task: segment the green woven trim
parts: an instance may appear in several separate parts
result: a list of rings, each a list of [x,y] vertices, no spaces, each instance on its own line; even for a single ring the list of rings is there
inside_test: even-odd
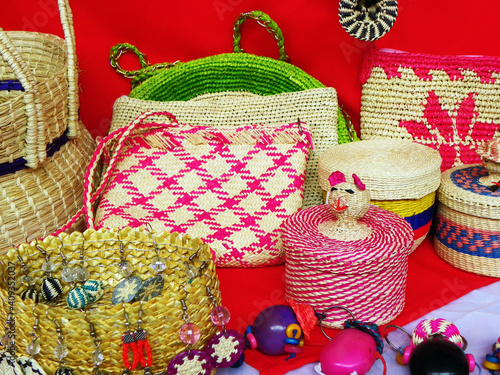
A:
[[[190,61],[159,72],[145,81],[130,92],[130,97],[144,100],[163,101],[186,101],[203,94],[230,91],[238,91],[249,92],[260,95],[273,95],[288,92],[294,92],[309,89],[326,87],[323,84],[294,65],[274,59],[245,53],[230,53],[211,56]],[[351,142],[345,119],[339,107],[338,120],[338,132],[339,144]]]

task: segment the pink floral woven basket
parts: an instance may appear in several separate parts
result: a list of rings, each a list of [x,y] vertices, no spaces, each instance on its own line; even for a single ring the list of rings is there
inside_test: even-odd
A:
[[[413,243],[413,233],[409,224],[397,215],[391,212],[372,205],[360,222],[371,228],[371,235],[361,240],[343,241],[331,238],[322,232],[321,226],[330,221],[336,221],[331,209],[327,204],[302,210],[291,216],[283,225],[282,239],[286,258],[285,270],[286,297],[298,303],[308,304],[318,311],[324,311],[333,306],[341,306],[349,309],[358,320],[384,324],[395,318],[402,310],[404,306],[409,253]],[[322,323],[329,328],[342,328],[345,321],[345,313],[332,311]]]
[[[282,222],[301,207],[302,203],[307,157],[312,142],[310,132],[306,125],[294,123],[276,126],[255,125],[227,128],[181,125],[170,115],[171,122],[165,124],[143,123],[148,116],[158,114],[151,113],[139,117],[128,127],[118,129],[103,140],[98,147],[87,173],[87,182],[92,180],[93,170],[101,156],[109,154],[109,164],[102,183],[94,195],[90,195],[91,187],[88,182],[85,193],[86,221],[91,228],[151,225],[153,229],[185,234],[203,239],[216,254],[216,266],[241,267],[267,266],[283,262],[283,253],[279,238],[279,228]],[[91,204],[102,194],[94,217]]]
[[[500,89],[497,82],[500,72],[500,57],[474,56],[439,56],[404,52],[384,49],[372,51],[367,57],[361,78],[363,85],[361,115],[361,139],[388,138],[410,139],[438,150],[443,160],[441,171],[447,170],[452,167],[481,162],[475,150],[490,139],[499,136],[500,124]]]

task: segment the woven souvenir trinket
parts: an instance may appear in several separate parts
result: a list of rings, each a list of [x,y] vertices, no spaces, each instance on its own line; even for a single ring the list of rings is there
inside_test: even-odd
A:
[[[434,241],[434,247],[438,255],[457,268],[483,275],[495,277],[500,277],[500,162],[499,154],[500,148],[500,140],[496,139],[489,142],[479,148],[478,152],[484,164],[467,165],[453,168],[443,173],[438,195],[439,200],[436,231]]]
[[[394,50],[374,50],[366,56],[361,78],[363,85],[361,107],[361,139],[387,138],[412,140],[438,150],[443,160],[441,171],[460,165],[478,163],[480,159],[476,153],[477,147],[494,138],[500,128],[499,120],[500,110],[500,91],[498,87],[497,77],[500,72],[500,58],[488,56],[445,56],[410,53]]]
[[[370,196],[364,184],[355,174],[348,180],[343,173],[336,171],[330,175],[329,181],[331,185],[326,204],[302,210],[290,217],[282,226],[282,239],[285,252],[286,265],[285,269],[286,297],[300,303],[308,304],[318,311],[323,311],[332,306],[343,306],[353,312],[360,320],[373,322],[380,325],[390,321],[402,311],[404,303],[409,253],[414,241],[411,227],[404,219],[393,213],[370,204]],[[332,313],[321,324],[333,328],[341,328],[346,317]]]
[[[319,183],[325,194],[331,187],[328,178],[333,171],[340,170],[347,174],[355,173],[366,184],[371,196],[371,204],[393,212],[404,218],[412,227],[415,241],[412,251],[422,242],[429,231],[435,210],[435,194],[440,182],[440,171],[441,159],[438,152],[428,147],[406,140],[389,140],[379,139],[351,143],[332,147],[321,155],[319,161]]]

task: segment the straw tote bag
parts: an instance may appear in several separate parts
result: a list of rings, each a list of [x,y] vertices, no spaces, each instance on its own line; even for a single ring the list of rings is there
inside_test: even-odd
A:
[[[95,146],[93,139],[83,125],[79,122],[78,111],[77,71],[72,16],[67,0],[59,0],[58,3],[65,39],[42,33],[0,30],[0,136],[3,147],[0,151],[0,251],[7,246],[25,241],[26,236],[42,236],[51,233],[72,218],[81,206],[84,171]]]
[[[500,135],[500,90],[498,84],[498,77],[500,73],[500,57],[476,56],[443,56],[413,53],[385,49],[381,50],[374,49],[367,56],[361,79],[363,83],[361,113],[361,139],[388,138],[410,139],[438,150],[442,159],[441,171],[457,166],[479,163],[480,159],[476,152],[477,148],[489,140]]]
[[[283,256],[279,236],[279,227],[284,220],[301,207],[307,155],[311,144],[311,135],[306,123],[293,123],[276,126],[258,125],[234,126],[223,128],[179,124],[171,114],[162,113],[170,118],[170,122],[151,122],[151,117],[160,113],[145,113],[127,127],[116,130],[100,142],[87,170],[86,181],[92,181],[95,167],[100,159],[109,155],[108,165],[100,186],[91,194],[92,184],[85,184],[84,208],[88,228],[138,227],[149,223],[154,230],[184,233],[204,240],[216,255],[216,265],[228,267],[256,267],[283,263]],[[91,206],[102,194],[95,215]]]

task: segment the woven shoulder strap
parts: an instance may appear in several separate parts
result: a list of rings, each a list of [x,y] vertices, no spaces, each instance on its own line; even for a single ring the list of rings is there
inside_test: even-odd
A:
[[[35,168],[46,159],[45,125],[41,107],[40,91],[37,88],[37,82],[28,65],[10,39],[7,32],[0,28],[0,55],[13,71],[15,76],[20,82],[25,92],[24,98],[27,116],[27,126],[25,143],[26,155],[24,156],[28,167]],[[67,53],[68,109],[68,137],[74,137],[78,135],[78,110],[79,106],[77,80],[77,65],[74,32],[72,18],[72,14],[67,0],[58,0],[61,22],[63,28]]]
[[[170,128],[179,124],[174,115],[167,112],[146,112],[135,119],[130,125],[118,129],[108,135],[100,141],[87,167],[84,184],[83,201],[83,206],[75,215],[72,219],[57,231],[53,235],[57,235],[72,227],[80,217],[84,215],[88,228],[95,229],[94,220],[93,205],[101,195],[110,180],[126,142],[135,131],[145,128],[151,129],[158,128]],[[98,187],[93,186],[94,175],[97,167],[102,158],[108,153],[110,146],[112,151],[107,167]],[[165,116],[171,121],[167,123],[144,123],[145,120],[154,116]]]

